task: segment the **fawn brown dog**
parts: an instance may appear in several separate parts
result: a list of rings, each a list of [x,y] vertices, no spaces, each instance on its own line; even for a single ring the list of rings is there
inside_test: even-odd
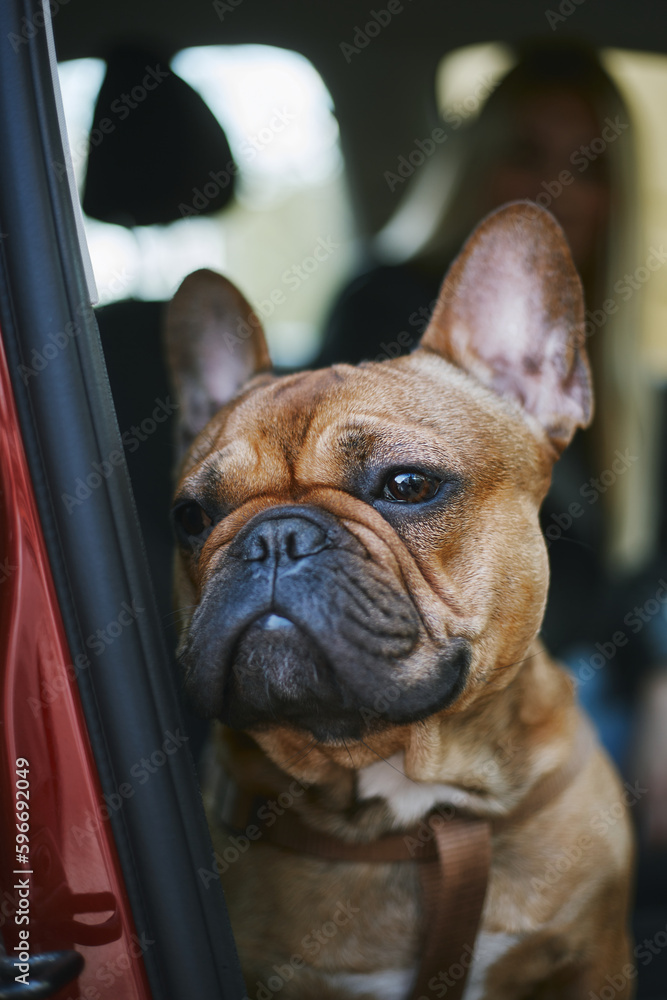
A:
[[[627,922],[633,839],[626,819],[605,823],[609,808],[623,801],[623,788],[579,713],[570,677],[548,657],[537,638],[546,600],[549,563],[537,516],[556,458],[591,415],[591,384],[584,347],[582,290],[561,230],[549,213],[527,202],[507,205],[482,221],[448,271],[430,325],[409,357],[275,377],[260,324],[242,295],[221,276],[202,270],[185,279],[168,311],[167,351],[180,406],[179,441],[184,454],[175,501],[177,606],[186,614],[179,650],[189,694],[200,712],[223,723],[216,738],[228,780],[211,779],[206,795],[216,849],[215,877],[222,876],[249,994],[258,1000],[376,1000],[465,996],[466,1000],[589,1000],[606,987],[626,999],[633,988]],[[420,873],[436,867],[435,882],[420,884]],[[223,806],[224,781],[235,802]]]

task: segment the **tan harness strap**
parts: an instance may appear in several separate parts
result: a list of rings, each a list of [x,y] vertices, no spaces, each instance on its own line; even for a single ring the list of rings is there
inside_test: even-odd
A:
[[[424,823],[398,834],[387,835],[369,842],[351,842],[308,826],[296,814],[285,812],[263,831],[263,839],[274,846],[331,861],[373,863],[417,862],[421,881],[424,930],[420,966],[409,1000],[424,1000],[433,996],[433,979],[446,985],[449,1000],[460,1000],[464,993],[484,904],[491,862],[491,834],[523,821],[557,798],[583,768],[594,745],[589,724],[582,723],[569,760],[537,784],[518,807],[507,816],[487,820],[457,815],[446,819],[434,812],[427,819],[429,835],[424,837]],[[239,830],[253,821],[258,807],[266,798],[239,790],[240,794],[228,819],[229,825]]]
[[[411,830],[404,834],[388,835],[369,842],[352,843],[307,826],[294,814],[283,813],[271,828],[266,830],[265,839],[273,845],[332,861],[376,863],[391,863],[399,861],[414,861],[438,858],[438,847],[435,839],[430,838],[424,843],[420,842],[412,848],[410,834],[417,831]]]
[[[425,837],[423,824],[400,835],[390,835],[365,843],[351,843],[305,825],[296,815],[285,813],[265,832],[265,839],[274,846],[331,861],[374,863],[417,862],[421,881],[424,935],[419,971],[410,1000],[430,995],[428,983],[435,977],[450,985],[448,995],[456,1000],[463,995],[483,907],[491,859],[491,827],[487,821],[460,817],[444,819],[436,813],[428,818],[430,837]]]
[[[448,999],[460,1000],[465,989],[486,894],[491,858],[491,832],[489,823],[481,820],[456,819],[445,822],[438,816],[430,816],[429,824],[433,830],[438,850],[438,861],[419,865],[424,913],[425,938],[419,969],[410,1000],[433,997],[433,980],[446,985]]]

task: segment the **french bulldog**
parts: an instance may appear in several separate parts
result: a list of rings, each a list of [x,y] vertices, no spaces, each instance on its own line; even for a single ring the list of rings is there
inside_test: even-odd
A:
[[[216,756],[205,793],[216,852],[250,997],[260,1000],[406,1000],[414,995],[427,927],[417,862],[348,859],[344,847],[434,834],[429,818],[459,818],[488,824],[491,854],[478,932],[455,963],[429,976],[420,997],[465,996],[466,1000],[592,1000],[611,987],[619,1000],[631,996],[634,978],[627,927],[633,847],[618,776],[582,720],[571,677],[546,654],[538,636],[548,591],[548,559],[537,517],[555,462],[576,431],[591,421],[592,391],[584,340],[582,291],[563,233],[551,214],[531,203],[518,201],[494,212],[477,227],[446,275],[432,318],[414,353],[396,359],[275,376],[260,323],[242,294],[224,277],[203,269],[185,278],[168,309],[165,345],[179,405],[180,467],[173,514],[177,542],[175,598],[184,620],[178,652],[189,696],[200,714],[217,721]],[[275,843],[269,830],[282,814],[344,848],[340,858]],[[261,793],[263,805],[230,817],[222,803],[224,789],[249,800]],[[438,930],[444,942],[457,928]]]

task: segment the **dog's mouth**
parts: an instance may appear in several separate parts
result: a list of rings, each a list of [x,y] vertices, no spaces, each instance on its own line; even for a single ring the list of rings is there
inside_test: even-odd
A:
[[[243,692],[251,693],[256,688],[255,694],[260,697],[270,691],[279,692],[282,701],[301,700],[306,686],[314,690],[322,685],[330,670],[315,641],[298,625],[290,619],[274,613],[262,615],[243,630],[233,649],[227,685],[236,683]]]
[[[416,683],[410,670],[392,676],[384,663],[368,664],[360,652],[356,672],[354,662],[340,663],[310,631],[286,616],[271,612],[261,614],[240,631],[223,665],[219,664],[209,683],[196,682],[189,685],[191,697],[201,715],[213,716],[235,729],[255,732],[286,725],[309,732],[322,743],[358,738],[391,725],[404,725],[426,718],[455,701],[465,686],[471,657],[470,645],[463,639],[453,638],[443,650],[429,675]]]
[[[464,687],[472,654],[468,642],[456,637],[435,639],[426,631],[410,595],[383,570],[329,513],[309,510],[304,514],[290,510],[259,515],[239,533],[195,613],[180,657],[186,669],[186,687],[196,710],[238,729],[253,730],[282,725],[308,730],[320,741],[358,738],[370,730],[422,720],[453,701]]]
[[[272,612],[260,616],[242,631],[232,649],[219,718],[236,729],[264,727],[272,723],[281,722],[318,730],[319,738],[330,737],[332,716],[340,715],[341,701],[335,670],[317,640],[303,627],[287,617]],[[347,710],[343,728],[348,731],[356,713]]]

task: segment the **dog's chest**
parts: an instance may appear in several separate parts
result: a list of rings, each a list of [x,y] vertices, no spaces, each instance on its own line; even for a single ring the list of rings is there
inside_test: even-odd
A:
[[[409,1000],[417,969],[403,970],[396,969],[375,973],[356,974],[340,973],[327,975],[327,980],[331,986],[347,992],[351,997],[362,996],[375,996],[384,1000]],[[520,941],[520,935],[501,933],[481,933],[476,942],[463,1000],[486,1000],[485,982],[488,969]],[[448,992],[462,977],[466,960],[464,955],[463,961],[440,971],[428,984],[433,997],[446,997]]]
[[[451,807],[464,808],[471,805],[472,796],[456,786],[445,783],[414,782],[405,775],[403,753],[398,753],[386,760],[379,761],[360,771],[357,781],[357,795],[362,801],[378,797],[384,801],[398,825],[417,823],[438,807]],[[463,1000],[484,1000],[486,975],[489,969],[521,939],[518,934],[480,932],[477,937],[472,954],[468,951],[461,961],[439,971],[428,983],[433,997],[445,997],[450,989],[468,972],[468,978]],[[359,975],[340,974],[337,978],[338,985],[347,988],[351,995],[375,995],[386,1000],[409,1000],[417,972],[417,966],[408,970],[396,970],[373,974]]]

